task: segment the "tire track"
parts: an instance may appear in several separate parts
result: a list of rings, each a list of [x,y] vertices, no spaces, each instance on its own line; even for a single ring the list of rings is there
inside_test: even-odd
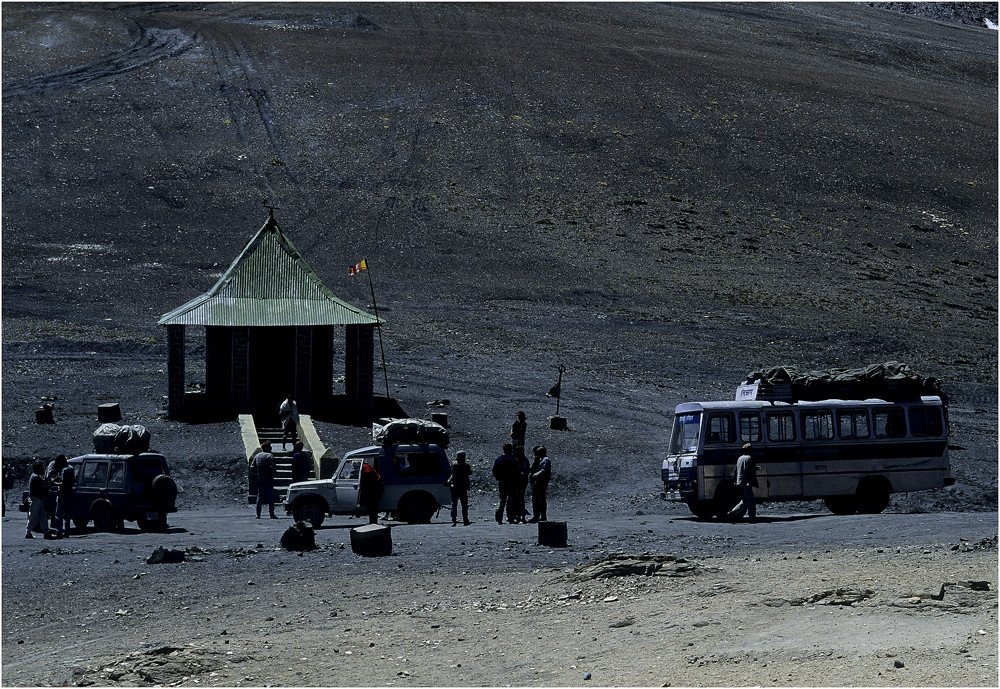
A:
[[[3,99],[45,95],[81,89],[145,67],[162,60],[178,56],[195,46],[198,41],[198,35],[181,28],[161,28],[136,25],[130,32],[133,36],[132,44],[124,49],[85,63],[47,74],[39,75],[6,85],[3,89]]]
[[[299,223],[316,212],[315,205],[306,194],[302,194],[302,182],[289,164],[287,155],[288,147],[280,131],[271,101],[267,82],[262,78],[252,57],[239,37],[217,25],[210,27],[202,26],[202,35],[213,59],[219,94],[225,99],[227,109],[240,141],[246,150],[255,175],[260,181],[263,196],[278,205],[291,202],[290,195],[295,195],[295,204],[300,207]]]

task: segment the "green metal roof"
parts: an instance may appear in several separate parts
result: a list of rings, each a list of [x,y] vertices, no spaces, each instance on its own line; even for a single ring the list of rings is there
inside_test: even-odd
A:
[[[249,242],[234,262],[210,290],[161,317],[158,325],[253,326],[366,325],[378,322],[374,316],[339,299],[322,283],[291,242],[280,230],[272,212],[265,224]]]

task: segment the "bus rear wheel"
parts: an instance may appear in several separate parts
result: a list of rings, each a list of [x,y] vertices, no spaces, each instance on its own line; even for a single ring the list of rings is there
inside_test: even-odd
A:
[[[862,514],[877,514],[883,512],[890,502],[891,486],[885,477],[870,477],[864,479],[859,483],[856,494],[857,498],[857,511]]]
[[[857,513],[857,502],[855,496],[849,495],[838,495],[834,496],[827,496],[824,500],[826,506],[834,515],[851,515]]]

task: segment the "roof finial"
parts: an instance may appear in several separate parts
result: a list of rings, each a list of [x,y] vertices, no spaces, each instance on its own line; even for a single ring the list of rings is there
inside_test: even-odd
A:
[[[269,209],[269,216],[268,221],[273,223],[274,219],[274,210],[280,210],[280,208],[276,206],[269,205],[269,201],[266,197],[263,201],[263,206]]]

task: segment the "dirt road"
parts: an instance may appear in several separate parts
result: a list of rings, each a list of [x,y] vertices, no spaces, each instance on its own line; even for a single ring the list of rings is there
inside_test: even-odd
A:
[[[167,533],[85,534],[61,541],[23,540],[21,515],[11,512],[3,525],[3,683],[8,686],[64,684],[258,686],[262,685],[415,686],[445,685],[790,686],[995,686],[997,679],[996,515],[979,513],[903,514],[846,517],[772,512],[756,525],[697,522],[680,511],[605,518],[584,511],[566,516],[570,545],[564,549],[540,547],[534,526],[496,525],[482,516],[489,508],[481,500],[473,526],[452,528],[443,514],[430,525],[393,527],[393,556],[363,559],[350,551],[349,529],[360,521],[340,518],[317,530],[317,550],[300,555],[281,550],[277,541],[291,519],[254,520],[251,508],[186,510],[176,514]],[[146,564],[157,545],[185,551],[184,563]]]

